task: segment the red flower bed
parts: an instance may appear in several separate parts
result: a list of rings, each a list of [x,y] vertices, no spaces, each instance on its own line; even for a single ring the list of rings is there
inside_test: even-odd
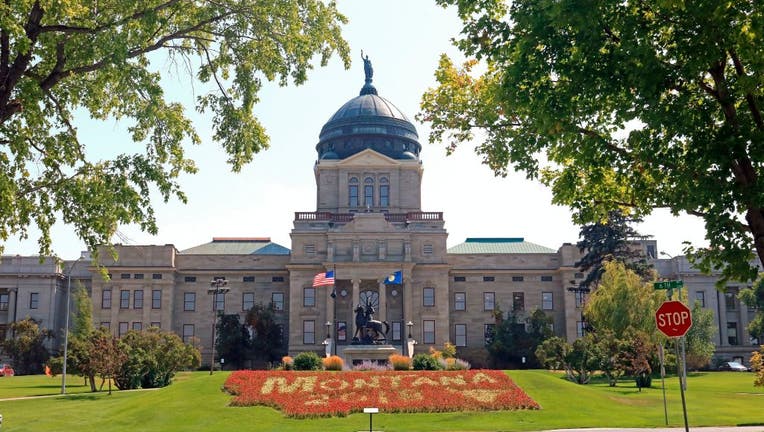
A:
[[[472,410],[494,410],[539,409],[538,405],[503,372],[491,370],[467,370],[463,371],[400,371],[366,372],[354,371],[332,372],[257,371],[234,371],[225,382],[224,389],[235,396],[230,404],[237,406],[265,405],[280,409],[290,417],[302,417],[344,415],[354,412],[362,412],[363,407],[377,407],[382,412],[438,412]]]

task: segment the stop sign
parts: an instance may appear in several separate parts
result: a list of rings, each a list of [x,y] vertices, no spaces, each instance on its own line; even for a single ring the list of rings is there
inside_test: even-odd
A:
[[[660,306],[656,312],[655,317],[658,329],[668,337],[679,337],[684,336],[692,325],[692,319],[690,309],[680,301],[666,301]]]

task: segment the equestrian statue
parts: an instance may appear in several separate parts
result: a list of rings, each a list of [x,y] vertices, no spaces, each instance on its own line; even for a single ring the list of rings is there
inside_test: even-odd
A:
[[[375,310],[368,300],[365,307],[360,304],[353,310],[356,314],[355,318],[356,328],[354,336],[352,340],[352,344],[385,344],[387,341],[386,335],[389,331],[389,324],[385,321],[375,320],[373,316]]]

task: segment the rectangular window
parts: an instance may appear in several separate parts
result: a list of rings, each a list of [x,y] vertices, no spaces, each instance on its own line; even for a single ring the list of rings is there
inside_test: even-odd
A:
[[[159,322],[151,322],[150,326],[153,327],[160,329],[161,327],[161,323]]]
[[[359,207],[359,195],[358,186],[356,185],[350,185],[349,188],[349,207],[353,208],[358,207]]]
[[[308,255],[315,255],[316,251],[315,244],[305,244],[303,248],[305,254]]]
[[[184,311],[195,311],[195,302],[196,294],[192,292],[185,292],[184,295]]]
[[[706,306],[705,299],[705,292],[703,291],[696,291],[695,294],[695,299],[700,305],[700,307],[704,307]]]
[[[455,324],[455,347],[467,347],[467,328],[466,324]]]
[[[434,288],[430,287],[426,287],[424,288],[423,289],[423,306],[426,307],[431,307],[435,305],[434,290]]]
[[[102,292],[102,298],[101,305],[102,309],[109,309],[111,308],[112,296],[112,290],[110,289],[104,289]]]
[[[553,293],[551,292],[542,292],[542,310],[553,310]]]
[[[512,279],[513,282],[522,282],[524,281],[524,277],[522,276],[513,276]]]
[[[522,292],[513,292],[513,311],[523,311],[525,310],[524,299],[524,293]]]
[[[316,307],[316,300],[315,296],[316,290],[312,287],[304,288],[303,297],[303,307]]]
[[[132,325],[132,329],[136,331],[141,331],[142,329],[142,323],[140,322],[133,322]]]
[[[0,311],[7,311],[9,308],[9,294],[3,293],[4,294],[0,294]]]
[[[121,337],[125,335],[128,331],[129,327],[129,323],[127,322],[119,322],[118,332],[118,336]]]
[[[584,336],[586,332],[586,325],[585,321],[576,321],[577,337],[579,337],[579,338]]]
[[[433,253],[433,245],[431,244],[424,244],[423,247],[423,254],[428,255],[434,254]]]
[[[364,206],[370,207],[374,206],[373,199],[373,191],[374,189],[372,185],[365,185],[364,188]]]
[[[0,341],[4,341],[6,339],[7,335],[7,325],[3,324],[0,324]]]
[[[648,244],[646,248],[647,250],[647,256],[652,259],[654,259],[657,257],[656,250],[656,246],[652,244]]]
[[[454,293],[454,310],[458,311],[462,311],[466,310],[466,293],[462,292],[458,292]]]
[[[30,293],[30,297],[29,308],[32,309],[38,309],[39,307],[39,297],[40,299],[39,293],[35,292],[31,292],[33,293]]]
[[[161,280],[162,278],[162,274],[158,273],[153,273],[152,275],[152,279],[155,280]]]
[[[466,281],[466,277],[462,276],[455,276],[454,278],[454,282],[464,282]]]
[[[152,290],[152,309],[161,309],[161,290]]]
[[[255,282],[255,277],[253,276],[244,276],[243,278],[243,282],[246,283],[251,283]]]
[[[194,337],[194,324],[184,324],[183,327],[183,333],[182,338],[184,343],[189,345]]]
[[[402,338],[402,322],[398,321],[393,321],[392,324],[391,328],[392,334],[392,340],[395,341],[400,341]]]
[[[493,276],[484,276],[483,279],[484,282],[493,282],[495,281],[495,277]]]
[[[495,293],[493,292],[485,292],[483,293],[484,299],[484,311],[493,311],[495,308]]]
[[[389,185],[380,185],[379,191],[380,197],[380,207],[388,207],[389,205]]]
[[[130,294],[129,290],[121,290],[120,293],[120,309],[128,309],[129,307],[129,300]]]
[[[214,300],[213,309],[215,311],[222,312],[225,308],[225,293],[215,293],[213,296],[213,302]]]
[[[336,325],[337,327],[336,329],[337,333],[336,337],[338,341],[346,341],[347,339],[347,323],[344,321],[337,321]]]
[[[488,346],[492,344],[494,339],[495,331],[495,324],[484,324],[484,342],[485,346]]]
[[[144,279],[144,274],[135,274],[133,275],[134,279]]]
[[[143,297],[144,291],[142,290],[134,290],[133,295],[133,308],[136,309],[142,309],[143,307]]]
[[[727,322],[727,334],[728,344],[734,346],[739,344],[738,339],[737,322]]]
[[[315,321],[311,320],[304,320],[303,323],[303,344],[315,344]]]
[[[544,282],[552,282],[553,280],[553,276],[541,276],[541,281]]]
[[[282,276],[273,276],[272,278],[272,282],[284,282],[284,277]]]
[[[733,311],[737,310],[736,303],[735,293],[730,291],[728,286],[728,292],[727,290],[724,294],[726,310],[729,311]]]
[[[245,311],[249,311],[254,305],[255,301],[255,297],[254,292],[244,292],[242,295],[242,310]]]
[[[423,320],[423,344],[435,344],[435,320]]]
[[[284,309],[284,293],[280,292],[273,292],[271,301],[273,306],[274,310],[279,311],[283,311]]]
[[[130,279],[131,275],[126,273],[121,273],[123,274],[120,274],[121,279]]]
[[[100,322],[100,327],[109,330],[110,328],[110,322],[108,321],[103,321],[105,322]]]
[[[196,281],[196,277],[194,276],[185,276],[184,278],[184,282],[189,283],[197,282]]]
[[[584,291],[578,290],[574,292],[575,298],[575,307],[578,308],[583,308],[583,307],[585,303],[586,296],[586,292]]]

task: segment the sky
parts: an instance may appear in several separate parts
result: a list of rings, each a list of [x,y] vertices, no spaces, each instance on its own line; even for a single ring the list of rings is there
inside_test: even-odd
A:
[[[434,73],[441,53],[460,56],[449,40],[458,36],[461,26],[454,9],[442,9],[431,0],[339,0],[338,7],[349,19],[342,33],[351,47],[352,66],[347,71],[337,57],[322,69],[317,62],[305,85],[282,87],[269,83],[262,90],[256,112],[271,138],[270,149],[256,155],[253,162],[237,173],[230,171],[224,151],[212,140],[211,118],[195,113],[194,98],[205,90],[168,63],[157,62],[156,67],[165,74],[166,97],[184,104],[203,142],[200,146],[190,146],[187,155],[196,160],[200,171],[193,176],[183,175],[181,184],[188,197],[188,203],[154,201],[159,233],[154,237],[133,226],[120,227],[121,236],[113,241],[125,244],[173,244],[180,251],[211,241],[213,237],[269,237],[281,246],[290,247],[294,212],[316,210],[316,189],[313,167],[317,157],[315,149],[321,127],[346,101],[358,95],[364,80],[361,50],[371,59],[374,69],[374,84],[380,95],[393,103],[415,123],[423,149],[420,154],[424,169],[422,188],[422,211],[444,212],[449,247],[462,243],[468,237],[523,237],[527,241],[557,250],[564,242],[578,242],[580,228],[572,223],[569,208],[551,205],[551,191],[537,181],[527,180],[522,172],[498,179],[476,156],[471,145],[462,145],[452,156],[446,156],[445,144],[428,144],[428,126],[414,121],[423,92],[435,85]],[[674,217],[660,210],[636,227],[641,234],[655,236],[659,250],[673,256],[682,254],[682,241],[689,241],[698,246],[706,245],[702,220],[692,216]],[[76,120],[81,141],[88,144],[88,154],[97,157],[111,153],[137,151],[140,147],[129,139],[124,121],[95,122],[81,112]],[[77,259],[84,246],[69,228],[59,222],[52,231],[54,253],[63,259]],[[33,230],[28,240],[12,240],[6,243],[4,254],[36,255],[38,250]]]

